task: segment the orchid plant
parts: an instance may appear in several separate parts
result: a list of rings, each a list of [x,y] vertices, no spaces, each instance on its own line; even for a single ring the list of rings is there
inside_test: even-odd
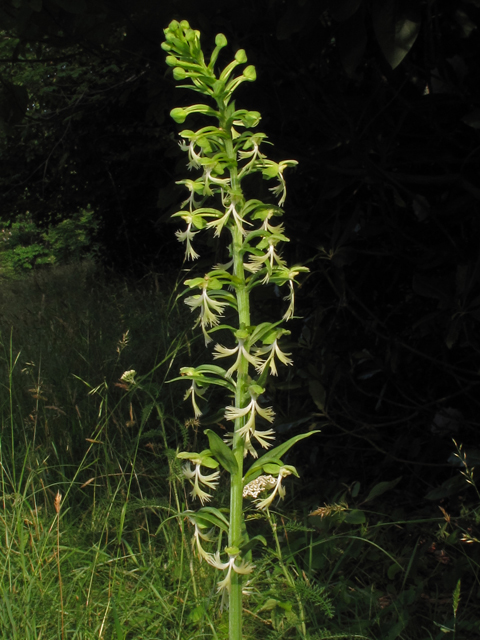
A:
[[[251,559],[251,549],[256,542],[266,543],[261,535],[249,540],[244,521],[244,498],[251,497],[259,510],[267,510],[274,500],[285,496],[284,478],[292,474],[298,476],[296,469],[281,459],[295,442],[315,432],[298,435],[273,449],[275,413],[271,407],[264,406],[263,397],[268,376],[276,376],[278,363],[291,367],[290,354],[281,350],[281,338],[291,333],[280,325],[294,316],[294,286],[297,276],[309,270],[302,266],[288,267],[279,250],[281,243],[288,241],[283,224],[279,220],[286,197],[285,170],[298,164],[293,160],[272,162],[260,148],[267,135],[254,131],[261,119],[260,112],[236,108],[232,95],[242,83],[256,81],[255,66],[247,65],[239,76],[234,74],[237,67],[248,62],[245,50],[238,50],[234,59],[216,76],[215,67],[220,51],[228,44],[225,36],[218,33],[208,65],[202,51],[199,32],[190,28],[187,21],[172,21],[165,31],[164,49],[175,80],[209,99],[213,106],[204,103],[172,109],[171,117],[181,125],[191,113],[213,118],[213,123],[196,131],[185,129],[180,132],[180,148],[188,153],[188,168],[196,174],[177,183],[185,186],[189,194],[174,217],[185,222],[185,228],[176,232],[177,239],[185,245],[185,260],[198,259],[195,238],[200,231],[212,230],[214,237],[228,236],[229,261],[225,264],[217,264],[207,275],[186,280],[189,294],[185,301],[197,318],[207,346],[213,341],[212,334],[219,330],[228,330],[233,346],[217,344],[213,347],[213,360],[229,362],[223,367],[214,363],[182,368],[180,379],[191,381],[185,397],[191,400],[195,419],[202,416],[202,400],[210,385],[222,386],[234,401],[225,408],[225,418],[234,425],[224,440],[211,429],[205,430],[210,447],[200,452],[181,452],[177,456],[184,460],[184,475],[191,485],[191,497],[200,501],[201,509],[184,513],[194,525],[194,544],[201,559],[225,573],[217,586],[229,604],[229,639],[242,639],[242,593],[248,593],[248,577],[254,569]],[[267,285],[287,286],[286,309],[282,320],[251,325],[250,296],[253,289]],[[277,204],[246,198],[241,180],[254,173],[260,173],[264,179],[277,181],[270,191]],[[220,480],[220,467],[230,475],[230,505],[228,518],[224,511],[208,505]],[[228,535],[228,544],[222,553],[219,549],[218,536]],[[222,321],[228,308],[232,310],[233,326]],[[216,540],[216,553],[208,550]],[[259,448],[266,450],[259,458]]]

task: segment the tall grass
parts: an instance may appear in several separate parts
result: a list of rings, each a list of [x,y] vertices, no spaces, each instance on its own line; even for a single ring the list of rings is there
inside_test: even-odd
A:
[[[178,515],[191,504],[176,455],[177,448],[197,450],[203,429],[187,420],[180,385],[165,384],[183,364],[193,362],[205,347],[191,339],[189,315],[178,308],[169,287],[154,275],[139,283],[109,278],[87,263],[38,273],[22,280],[2,282],[0,301],[0,640],[189,640],[193,639],[226,640],[229,624],[216,589],[216,571],[194,555],[188,521]],[[307,516],[318,497],[291,486],[291,502],[262,516],[254,507],[246,514],[253,533],[268,537],[270,551],[252,558],[258,567],[246,601],[244,635],[246,640],[354,638],[421,640],[480,637],[478,593],[480,582],[479,510],[476,505],[461,519],[423,510],[416,519],[387,502],[383,514],[369,511],[342,486],[330,504]],[[120,376],[134,368],[139,385],[128,385]],[[215,506],[222,507],[222,488]]]
[[[0,305],[2,321],[0,412],[0,483],[2,492],[0,563],[0,638],[80,638],[162,638],[183,637],[192,606],[215,586],[204,577],[198,585],[199,568],[183,533],[183,523],[176,516],[185,503],[174,450],[187,435],[175,389],[164,382],[179,353],[191,348],[188,333],[172,299],[166,298],[155,285],[136,287],[106,281],[89,265],[76,265],[4,285]],[[132,368],[146,372],[142,381],[149,397],[137,397],[120,380],[122,372]]]

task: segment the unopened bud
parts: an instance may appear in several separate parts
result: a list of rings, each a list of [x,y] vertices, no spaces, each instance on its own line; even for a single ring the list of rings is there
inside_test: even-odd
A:
[[[216,35],[215,42],[216,46],[220,47],[224,47],[228,44],[227,39],[224,34],[220,33]]]
[[[244,49],[241,49],[237,51],[235,55],[235,59],[238,63],[242,64],[246,62],[247,62],[247,57],[246,53]]]

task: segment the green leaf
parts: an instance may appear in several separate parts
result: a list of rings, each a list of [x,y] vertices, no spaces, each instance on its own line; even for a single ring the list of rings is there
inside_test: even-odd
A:
[[[263,469],[265,464],[274,462],[275,463],[281,462],[281,457],[295,444],[303,439],[320,432],[319,430],[313,430],[313,431],[295,436],[284,443],[270,450],[254,462],[245,475],[244,480],[244,484],[247,484],[257,471]]]
[[[394,69],[400,64],[413,45],[419,33],[421,20],[420,3],[416,0],[374,0],[372,8],[372,18],[375,34],[379,45],[390,66]]]
[[[358,496],[361,486],[361,484],[358,480],[353,486],[351,493],[353,498],[355,498]]]
[[[429,492],[425,497],[428,500],[433,500],[435,501],[443,499],[465,490],[469,486],[463,475],[459,475],[445,481],[438,487]]]
[[[462,120],[465,124],[475,129],[480,129],[480,108],[475,108],[464,116]]]
[[[203,515],[208,514],[215,516],[219,520],[226,526],[229,527],[229,522],[225,515],[217,508],[209,506],[205,506],[200,508],[197,512]]]
[[[364,524],[366,521],[366,516],[364,511],[357,509],[349,511],[345,514],[344,522],[351,524]]]
[[[181,516],[186,517],[190,520],[195,523],[201,528],[205,529],[214,526],[227,533],[229,529],[229,522],[219,510],[212,507],[203,507],[197,511],[186,511],[180,514]]]
[[[273,475],[278,475],[282,467],[283,466],[276,464],[268,463],[263,466],[263,469],[266,474]]]
[[[374,499],[378,497],[384,493],[394,488],[401,480],[403,476],[401,476],[392,481],[381,482],[374,486],[370,491],[367,497],[362,503],[365,503]]]
[[[262,544],[263,546],[267,546],[267,542],[265,538],[261,535],[257,535],[253,537],[246,543],[246,544],[240,547],[240,550],[243,556],[247,553],[253,548],[259,544]]]
[[[387,572],[387,575],[390,580],[393,580],[398,573],[402,571],[402,567],[399,564],[395,563],[390,566]]]
[[[326,393],[325,389],[318,379],[309,378],[309,388],[310,394],[315,404],[319,410],[323,413],[325,409]]]
[[[187,618],[187,622],[190,623],[195,624],[201,621],[204,617],[206,613],[206,608],[202,605],[198,605],[190,612]]]
[[[214,431],[207,429],[204,433],[206,434],[209,440],[210,449],[220,463],[230,474],[234,474],[238,472],[238,465],[232,451]]]

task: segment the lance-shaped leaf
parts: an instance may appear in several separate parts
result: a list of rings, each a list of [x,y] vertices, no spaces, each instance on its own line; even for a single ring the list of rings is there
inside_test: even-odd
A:
[[[257,472],[262,470],[267,463],[282,465],[281,458],[292,446],[301,440],[311,436],[312,435],[320,432],[318,429],[310,432],[294,436],[284,443],[272,449],[264,454],[254,462],[247,472],[244,477],[244,485],[248,484],[255,476],[254,474],[261,475]]]
[[[207,429],[204,433],[206,434],[209,440],[210,449],[218,461],[230,474],[234,474],[238,472],[238,465],[232,451],[214,431]]]
[[[261,535],[256,535],[249,540],[246,544],[240,546],[240,552],[243,557],[252,549],[259,544],[262,544],[263,546],[267,546],[267,542],[265,538]]]
[[[397,67],[411,49],[419,33],[421,21],[420,4],[417,0],[374,0],[372,8],[372,18],[375,34],[379,45],[387,61],[393,69]]]
[[[194,380],[199,386],[208,386],[212,384],[223,387],[232,392],[235,392],[235,383],[230,379],[226,379],[226,371],[221,367],[214,365],[202,365],[196,368],[192,367],[182,367],[180,370],[181,375],[180,376],[168,381],[169,382],[174,382],[180,380]]]
[[[190,518],[188,519],[197,524],[202,529],[214,526],[228,534],[229,526],[228,519],[217,509],[213,507],[202,507],[196,511],[186,511],[181,513],[180,516]]]

